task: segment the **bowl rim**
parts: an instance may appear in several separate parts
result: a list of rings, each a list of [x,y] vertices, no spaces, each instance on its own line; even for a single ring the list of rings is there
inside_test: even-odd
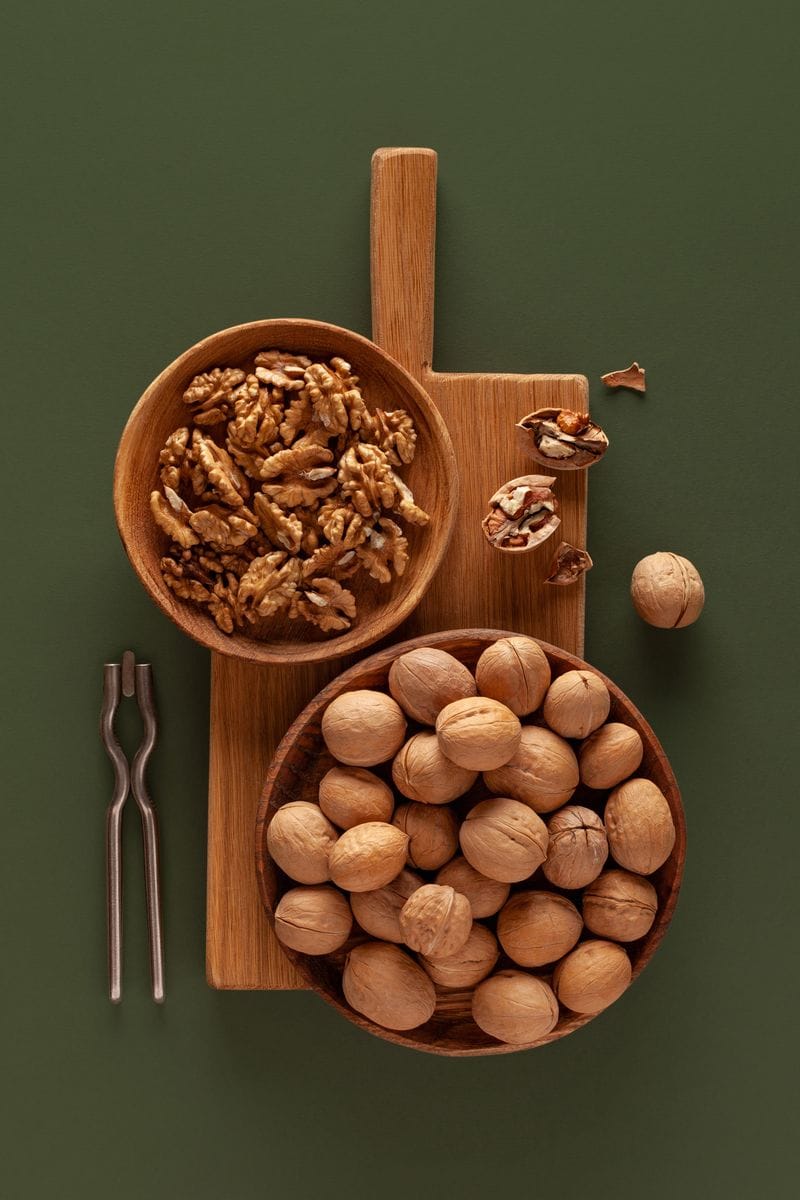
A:
[[[260,898],[274,933],[275,922],[266,867],[271,861],[266,844],[266,828],[273,812],[280,806],[271,804],[274,786],[295,743],[305,732],[305,726],[336,696],[358,681],[365,670],[386,669],[400,655],[416,648],[431,647],[446,649],[449,642],[469,640],[490,643],[505,637],[529,636],[539,644],[551,661],[568,670],[589,669],[606,684],[613,700],[625,708],[626,721],[630,720],[659,761],[665,776],[665,794],[675,823],[676,839],[670,858],[676,858],[674,876],[652,927],[642,940],[632,972],[631,984],[637,978],[656,952],[670,925],[682,883],[686,856],[686,822],[680,791],[672,768],[660,742],[648,721],[613,680],[586,661],[533,635],[483,628],[468,628],[423,635],[383,648],[354,664],[322,688],[300,712],[281,739],[269,766],[259,802],[254,829],[255,865]],[[406,1032],[386,1029],[353,1010],[349,1006],[317,984],[306,955],[280,944],[281,951],[289,958],[307,986],[357,1026],[390,1042],[421,1051],[453,1057],[477,1057],[531,1049],[559,1040],[603,1014],[571,1014],[546,1036],[533,1042],[520,1045],[504,1044],[457,1048],[421,1042],[414,1037],[415,1029]]]
[[[113,474],[113,503],[117,529],[129,562],[148,596],[182,633],[214,652],[247,662],[291,664],[334,660],[364,650],[390,634],[418,605],[439,570],[454,531],[460,492],[460,478],[454,449],[447,425],[425,387],[397,360],[374,341],[350,329],[326,321],[294,317],[277,317],[244,322],[213,332],[184,350],[160,371],[143,392],[126,419],[117,448]],[[123,476],[128,473],[126,458],[135,458],[134,428],[172,376],[181,374],[200,352],[208,355],[206,369],[213,367],[216,348],[221,339],[256,330],[268,339],[271,332],[285,331],[288,326],[301,333],[306,329],[339,338],[381,359],[426,414],[438,451],[447,464],[445,472],[449,485],[449,502],[430,525],[429,561],[418,578],[397,603],[388,601],[362,622],[332,639],[309,643],[269,642],[251,638],[244,633],[222,634],[211,621],[190,629],[181,612],[170,605],[166,585],[158,586],[140,564],[135,545],[136,537],[129,520]]]

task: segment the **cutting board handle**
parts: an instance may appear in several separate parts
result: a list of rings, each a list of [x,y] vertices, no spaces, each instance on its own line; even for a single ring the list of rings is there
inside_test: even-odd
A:
[[[431,369],[433,340],[434,270],[437,156],[434,150],[423,148],[379,148],[372,157],[371,214],[371,262],[372,338],[418,379]]]

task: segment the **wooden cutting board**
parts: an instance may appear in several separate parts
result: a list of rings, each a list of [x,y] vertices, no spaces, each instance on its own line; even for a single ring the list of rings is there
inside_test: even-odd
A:
[[[412,617],[395,632],[393,642],[433,631],[462,628],[504,628],[532,634],[579,656],[583,655],[584,583],[555,588],[542,582],[560,537],[578,546],[586,545],[586,471],[560,472],[556,488],[563,525],[553,538],[529,555],[505,555],[490,549],[479,528],[489,497],[505,480],[539,470],[516,446],[514,423],[541,406],[588,410],[588,382],[582,375],[442,374],[432,369],[436,154],[430,149],[380,149],[372,161],[371,252],[373,338],[422,383],[445,418],[453,441],[461,477],[459,518],[447,556],[426,597]],[[305,986],[281,951],[260,905],[254,866],[254,823],[265,772],[278,741],[301,708],[331,677],[349,663],[296,666],[255,666],[212,654],[207,904],[207,978],[212,987],[232,989],[299,989]]]

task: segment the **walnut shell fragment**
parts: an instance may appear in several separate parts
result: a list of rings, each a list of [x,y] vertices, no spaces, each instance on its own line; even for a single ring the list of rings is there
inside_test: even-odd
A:
[[[489,500],[489,510],[482,523],[484,533],[491,546],[498,550],[517,553],[530,551],[550,537],[561,524],[558,514],[558,502],[551,489],[556,477],[529,475],[516,478],[503,485]]]
[[[580,577],[593,567],[593,562],[587,551],[573,546],[567,542],[561,542],[550,565],[550,572],[545,581],[550,584],[564,586],[575,583]]]
[[[601,376],[601,380],[608,388],[626,387],[644,393],[646,390],[645,369],[640,367],[635,360],[630,367],[620,371],[612,371]]]
[[[605,454],[609,443],[606,435],[599,425],[590,420],[588,413],[576,413],[568,409],[544,408],[535,411],[522,419],[517,425],[518,439],[521,449],[539,463],[548,467],[568,470],[585,468],[594,464]]]

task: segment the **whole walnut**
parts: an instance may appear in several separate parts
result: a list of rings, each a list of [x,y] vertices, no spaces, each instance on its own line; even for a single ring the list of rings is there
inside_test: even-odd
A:
[[[329,854],[337,842],[338,832],[316,804],[303,801],[293,801],[280,807],[273,816],[267,829],[267,845],[270,856],[283,871],[295,881],[306,884],[317,884],[329,880]]]
[[[522,730],[519,748],[513,757],[502,767],[484,773],[484,781],[491,792],[515,797],[538,813],[550,812],[569,801],[579,781],[578,761],[570,744],[550,730],[537,726],[525,726]]]
[[[529,877],[544,861],[547,851],[548,836],[545,824],[528,806],[513,799],[503,797],[482,801],[470,811],[460,828],[459,839],[464,856],[476,870],[492,879],[509,883],[518,882]]]
[[[411,894],[400,914],[400,925],[406,945],[411,949],[427,956],[447,957],[461,949],[469,936],[472,926],[472,913],[467,898],[448,886],[425,884]]]
[[[656,915],[658,903],[656,890],[649,880],[624,870],[610,870],[602,873],[584,892],[582,903],[584,920],[588,929],[600,937],[623,942],[634,941],[644,936],[652,926]]]
[[[404,940],[399,919],[400,913],[407,900],[423,883],[423,879],[405,868],[391,881],[382,888],[366,892],[352,893],[350,897],[351,908],[357,922],[365,932],[384,941],[400,943]]]
[[[345,830],[365,822],[390,822],[394,809],[394,798],[391,790],[385,782],[372,772],[364,768],[348,766],[335,766],[326,773],[319,785],[319,805],[327,817],[336,825]]]
[[[498,640],[481,654],[476,667],[476,679],[479,691],[484,696],[500,701],[518,716],[528,715],[540,706],[551,681],[551,671],[548,659],[538,642],[528,637],[516,636]]]
[[[703,582],[696,568],[688,559],[670,552],[657,552],[642,559],[634,569],[631,582],[631,597],[635,608],[640,617],[648,623],[659,628],[683,628],[695,622],[701,614],[705,599]]]
[[[458,822],[450,808],[424,805],[416,802],[399,805],[394,815],[393,824],[408,835],[408,861],[411,866],[424,870],[436,870],[453,857],[458,845]]]
[[[283,895],[275,910],[275,933],[280,942],[291,948],[308,955],[328,954],[340,948],[348,939],[352,925],[352,914],[346,897],[334,887],[325,885],[293,888]]]
[[[427,1022],[433,1014],[436,1004],[436,995],[433,983],[425,971],[397,946],[376,940],[353,947],[347,957],[342,978],[344,997],[352,1008],[382,1027],[395,1030],[407,1030],[415,1028]]]
[[[381,763],[393,757],[404,741],[406,730],[406,720],[400,708],[391,697],[382,692],[371,690],[358,690],[343,693],[329,703],[322,717],[322,735],[330,753],[341,763],[366,767]]]
[[[345,890],[353,892],[373,891],[383,887],[398,875],[405,865],[409,838],[393,824],[378,822],[368,822],[353,827],[341,834],[329,856],[328,865],[332,881]]]
[[[432,732],[421,732],[409,739],[394,758],[392,766],[392,777],[397,789],[410,799],[421,803],[437,805],[448,803],[467,792],[475,783],[478,773],[458,766],[444,755],[440,747],[437,735]]]
[[[633,774],[640,766],[643,756],[643,745],[641,737],[635,729],[622,723],[611,722],[603,725],[584,742],[579,751],[578,756],[581,781],[590,788],[601,790],[612,788]]]
[[[633,778],[621,784],[611,792],[605,808],[604,821],[612,855],[620,866],[641,875],[651,874],[665,862],[673,849],[676,833],[668,803],[662,792],[652,781],[642,778]]]
[[[511,758],[519,745],[521,730],[519,719],[507,706],[497,701],[481,697],[473,697],[452,702],[441,711],[435,724],[440,746],[447,758],[463,768],[476,771],[490,770],[501,766]]]
[[[478,919],[492,916],[500,910],[508,898],[511,885],[490,878],[479,873],[464,857],[458,856],[441,868],[436,877],[436,883],[450,885],[458,892],[466,896],[470,904],[473,918]]]
[[[499,955],[497,940],[491,930],[475,922],[465,943],[456,953],[443,958],[420,957],[420,962],[435,984],[441,987],[461,989],[473,987],[489,975],[496,965]]]
[[[391,666],[388,679],[389,689],[393,697],[408,715],[421,724],[434,725],[439,712],[452,701],[477,695],[477,686],[475,680],[467,667],[452,655],[439,649],[421,647],[399,656]]]
[[[583,921],[576,907],[567,898],[555,893],[537,890],[517,893],[508,902],[498,916],[497,934],[504,951],[519,966],[534,967],[557,961],[570,951],[577,943],[582,931]]]
[[[543,867],[543,873],[550,882],[556,886],[568,890],[574,890],[585,887],[601,873],[609,852],[607,837],[602,820],[590,809],[576,805],[569,805],[556,812],[548,822],[549,841],[547,858]]]
[[[472,997],[472,1016],[478,1026],[485,1032],[503,1042],[516,1045],[532,1043],[544,1037],[555,1028],[559,1017],[558,1003],[552,989],[542,980],[532,975],[516,970],[505,970],[497,973],[478,985]]]
[[[544,700],[543,715],[548,726],[563,737],[576,738],[585,738],[604,723],[610,711],[610,697],[607,687],[599,677],[587,670],[573,670],[559,676],[551,685]]]
[[[553,985],[559,1002],[576,1013],[591,1015],[601,1012],[622,995],[631,981],[632,971],[630,960],[623,948],[609,941],[601,940],[589,940],[582,943],[557,964],[553,976]]]

